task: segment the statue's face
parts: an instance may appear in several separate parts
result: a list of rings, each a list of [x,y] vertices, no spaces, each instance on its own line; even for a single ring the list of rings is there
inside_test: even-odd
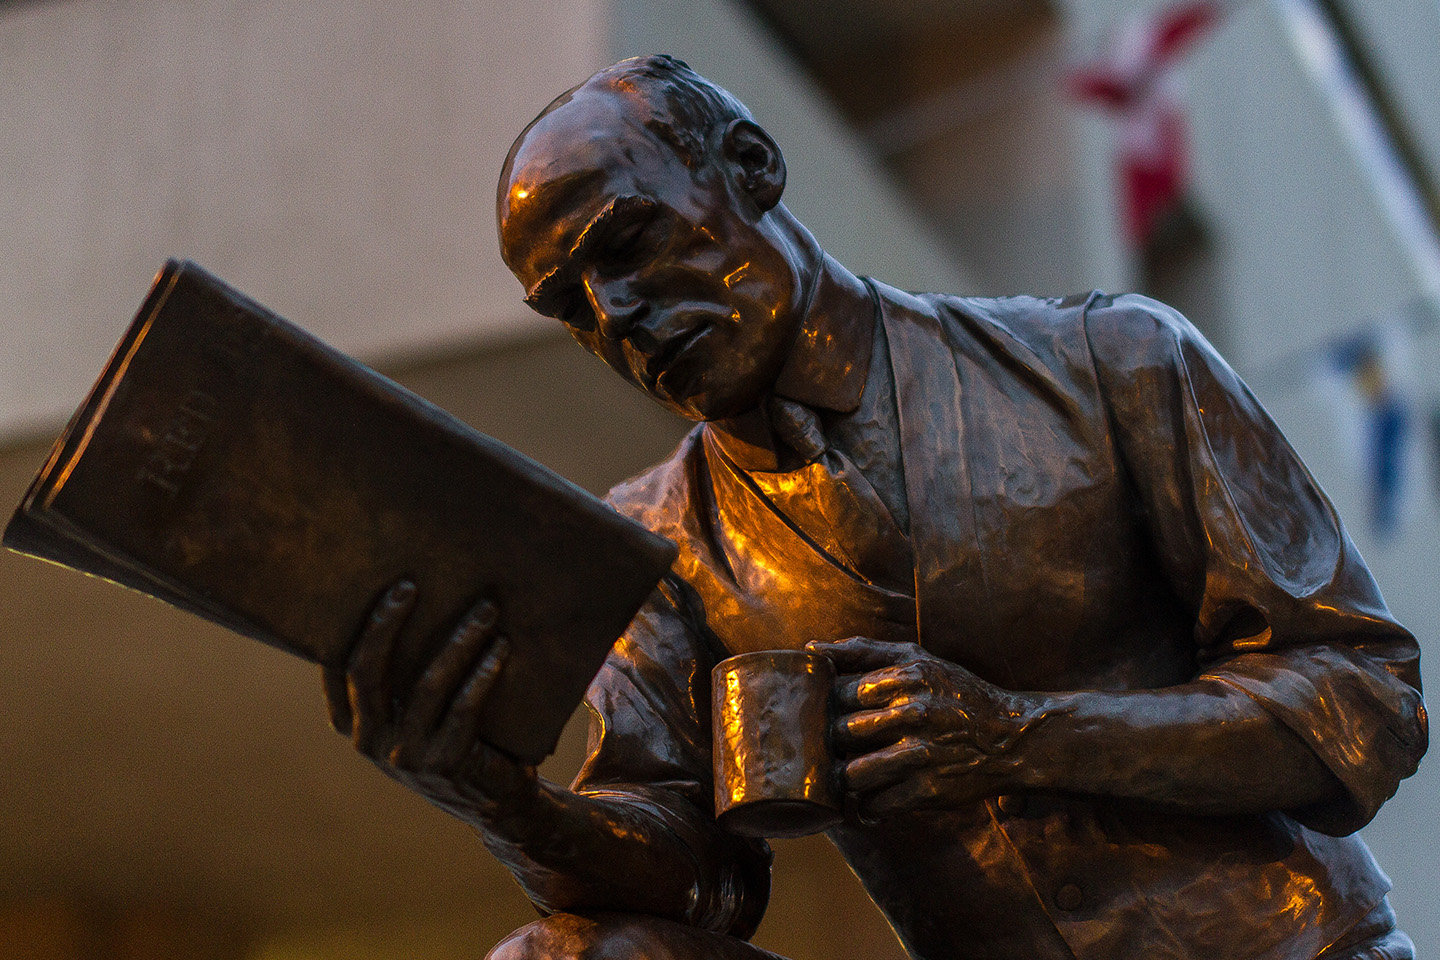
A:
[[[796,252],[771,213],[756,205],[723,161],[687,168],[672,147],[643,126],[650,107],[636,95],[580,89],[531,128],[503,177],[499,206],[502,254],[527,291],[527,303],[541,313],[561,320],[580,343],[630,381],[681,414],[692,419],[720,419],[752,409],[774,381],[794,339],[801,295]]]

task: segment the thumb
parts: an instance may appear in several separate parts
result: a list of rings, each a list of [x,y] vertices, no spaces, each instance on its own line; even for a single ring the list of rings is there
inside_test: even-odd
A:
[[[928,655],[914,643],[899,643],[864,637],[853,637],[839,641],[812,641],[805,646],[808,652],[824,655],[831,659],[840,674],[864,673],[912,661]]]

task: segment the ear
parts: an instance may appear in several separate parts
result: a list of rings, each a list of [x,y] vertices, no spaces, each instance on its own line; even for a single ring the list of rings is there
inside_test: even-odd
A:
[[[743,191],[756,203],[762,213],[774,208],[779,202],[784,190],[786,178],[785,162],[777,145],[763,128],[749,120],[735,119],[727,126],[722,143],[722,154],[730,171]]]

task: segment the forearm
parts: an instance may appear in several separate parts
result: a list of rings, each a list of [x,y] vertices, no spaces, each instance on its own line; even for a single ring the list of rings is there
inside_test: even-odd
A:
[[[767,897],[769,892],[746,889],[747,871],[732,848],[679,797],[666,802],[640,793],[578,794],[543,781],[533,801],[501,814],[490,814],[477,823],[487,848],[510,869],[531,900],[547,911],[610,910],[645,913],[727,932],[737,916],[748,911],[745,897]]]
[[[1305,807],[1338,797],[1343,789],[1339,781],[1298,737],[1243,692],[1220,680],[1203,679],[1180,686],[1147,691],[1087,692],[1025,695],[1036,710],[1017,746],[1015,774],[1021,788],[1108,796],[1160,803],[1203,814],[1235,814]]]

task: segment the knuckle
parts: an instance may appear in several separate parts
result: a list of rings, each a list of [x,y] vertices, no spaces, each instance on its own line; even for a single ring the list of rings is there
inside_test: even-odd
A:
[[[431,663],[414,683],[410,693],[410,700],[413,710],[415,705],[422,704],[436,695],[443,685],[444,673],[440,659]]]
[[[905,752],[907,757],[914,762],[921,765],[928,764],[933,758],[933,745],[928,741],[912,738],[907,738],[908,744]]]
[[[478,709],[489,687],[490,673],[481,667],[472,672],[465,682],[454,702],[452,709],[453,714],[463,715]]]

